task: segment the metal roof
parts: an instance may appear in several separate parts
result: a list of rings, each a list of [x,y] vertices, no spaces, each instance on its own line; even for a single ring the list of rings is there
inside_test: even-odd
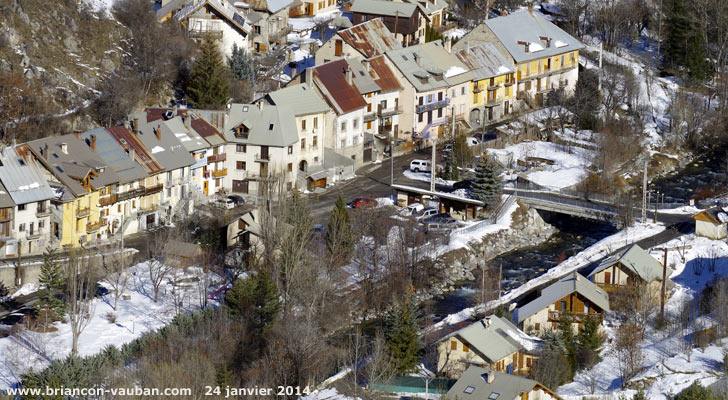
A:
[[[313,68],[313,78],[319,88],[328,102],[338,115],[345,114],[366,107],[367,104],[354,84],[352,79],[351,85],[346,78],[346,72],[349,68],[348,62],[344,59],[339,59],[314,67]]]
[[[108,167],[115,171],[119,177],[119,183],[127,183],[142,179],[148,175],[146,170],[132,158],[121,146],[110,132],[103,128],[98,128],[82,133],[82,139],[91,149],[92,143],[96,148],[91,150],[96,152],[101,159],[106,163]]]
[[[261,102],[257,104],[231,104],[228,120],[225,125],[224,134],[227,141],[234,143],[242,143],[261,146],[282,147],[289,146],[299,141],[294,114],[290,109],[284,106],[266,105]],[[250,131],[247,139],[235,137],[235,128],[241,124],[245,124]]]
[[[586,267],[589,272],[588,277],[591,277],[610,266],[618,263],[634,273],[646,282],[661,281],[662,279],[663,266],[657,260],[644,250],[638,244],[633,244],[604,259],[600,262],[593,269]],[[669,272],[666,274],[669,276]]]
[[[703,220],[718,225],[724,224],[728,223],[728,208],[712,207],[713,208],[706,209],[693,216],[692,218],[698,220]]]
[[[411,17],[417,10],[421,11],[416,4],[392,1],[372,0],[353,0],[350,10],[350,12],[354,13],[373,14],[377,15],[394,16],[405,18]]]
[[[513,319],[519,324],[532,315],[540,311],[559,300],[575,292],[579,294],[604,311],[609,311],[609,302],[608,295],[605,291],[594,284],[577,272],[575,271],[549,286],[543,289],[539,297],[515,310],[513,314]]]
[[[145,111],[147,115],[147,122],[159,120],[163,120],[171,113],[172,117],[180,117],[185,126],[186,130],[192,133],[191,138],[198,136],[202,137],[205,141],[211,145],[216,146],[224,143],[224,138],[217,128],[216,128],[207,121],[196,111],[187,109],[169,108],[146,108]],[[198,143],[200,138],[196,138]],[[189,146],[185,146],[192,151]],[[200,147],[204,144],[198,144]]]
[[[536,381],[515,375],[511,375],[472,365],[471,364],[464,372],[450,390],[446,393],[447,398],[466,400],[483,400],[487,399],[510,400],[529,397],[522,397],[522,393],[528,393],[536,389],[546,389]],[[559,399],[561,398],[549,391],[553,398]]]
[[[128,154],[133,152],[135,161],[147,171],[150,175],[162,172],[164,169],[151,155],[141,141],[131,132],[123,126],[115,126],[117,127],[107,128],[107,132],[117,141],[124,152]]]
[[[382,92],[389,92],[402,90],[402,86],[395,76],[392,70],[386,62],[384,54],[368,59],[371,69],[370,73],[375,82],[380,88]]]
[[[576,39],[552,23],[543,18],[540,14],[531,10],[522,10],[504,16],[488,19],[485,23],[504,46],[517,63],[543,58],[581,49],[585,46]],[[549,38],[551,43],[547,47],[547,41],[542,38]]]
[[[443,9],[449,6],[445,0],[424,0],[420,1],[414,0],[405,0],[411,3],[416,3],[425,15],[430,15]]]
[[[299,116],[329,112],[330,108],[327,104],[316,91],[306,84],[298,84],[290,86],[268,93],[268,97],[272,104],[286,107],[292,111],[295,116]]]
[[[195,162],[189,151],[182,141],[183,137],[178,137],[177,133],[183,133],[184,126],[179,119],[175,121],[174,119],[165,121],[158,120],[146,123],[145,112],[133,114],[132,118],[136,118],[139,122],[137,138],[141,141],[151,155],[165,170],[169,171],[193,165]]]
[[[83,196],[91,191],[119,182],[119,177],[111,168],[107,168],[106,163],[82,141],[74,134],[59,136],[52,136],[27,143],[39,161],[64,185],[77,197]],[[80,182],[88,177],[90,189],[86,189]]]
[[[493,77],[515,72],[515,69],[510,60],[498,50],[493,43],[482,43],[478,45],[468,47],[454,53],[456,57],[468,67],[473,73],[473,79],[479,80]]]
[[[353,81],[360,94],[364,95],[368,93],[379,92],[381,89],[375,82],[373,78],[370,74],[370,69],[365,68],[360,61],[353,59],[347,61],[348,64],[352,72]]]
[[[251,25],[246,21],[245,17],[241,14],[231,5],[224,0],[204,0],[200,1],[193,1],[187,4],[174,14],[174,18],[179,22],[189,17],[204,6],[209,6],[228,21],[231,25],[246,35],[249,34],[252,29]]]
[[[290,6],[295,0],[246,0],[246,3],[250,4],[253,9],[259,11],[263,10],[273,14],[287,6]]]
[[[430,42],[408,47],[398,50],[389,50],[386,54],[392,62],[415,88],[419,92],[423,92],[445,88],[471,80],[473,76],[468,67],[454,55],[447,52],[439,42]],[[450,71],[459,72],[447,76]]]
[[[379,17],[359,24],[345,30],[339,31],[337,34],[348,44],[367,58],[384,54],[386,51],[403,48],[399,42],[384,24]]]
[[[466,342],[470,348],[486,358],[490,362],[496,362],[518,351],[524,350],[523,346],[516,338],[520,336],[518,328],[505,318],[494,316],[485,317],[485,318],[451,334],[445,337],[458,336],[460,340]]]
[[[25,144],[0,149],[0,181],[2,182],[4,195],[0,195],[0,204],[4,207],[9,207],[15,204],[23,204],[47,200],[54,198],[55,194],[48,184],[43,172],[32,160],[32,156],[29,149]]]
[[[0,207],[3,208],[13,207],[16,205],[15,204],[12,198],[5,187],[4,186],[0,180]]]

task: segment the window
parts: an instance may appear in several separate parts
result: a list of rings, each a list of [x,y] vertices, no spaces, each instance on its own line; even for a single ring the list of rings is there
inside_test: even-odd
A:
[[[312,145],[315,149],[317,146],[317,136],[313,136],[312,141]]]
[[[449,96],[453,98],[456,97],[456,93],[455,89],[452,89],[451,92],[451,96]]]
[[[45,223],[45,221],[41,220],[38,223],[38,228],[41,229],[44,227]],[[108,213],[108,210],[107,211]]]
[[[346,132],[347,128],[347,126],[346,121],[342,121],[341,124],[341,132]]]
[[[438,92],[438,101],[442,101],[443,99],[443,92]]]
[[[167,191],[167,196],[169,199],[172,195],[172,193],[171,188],[168,188]]]
[[[245,144],[236,144],[236,152],[241,153],[246,153],[247,149],[247,145]]]
[[[167,180],[168,182],[172,180],[172,173],[173,172],[169,171],[167,173]]]
[[[540,330],[540,323],[535,323],[534,326],[535,330],[538,331]]]
[[[289,155],[293,154],[293,146],[291,145],[292,146],[288,146],[288,153]],[[303,145],[302,148],[303,150]]]
[[[342,148],[346,147],[346,140],[344,139],[343,138],[340,142],[340,148]]]
[[[475,388],[474,386],[468,386],[464,389],[464,393],[468,394],[472,394],[474,392]]]
[[[117,212],[120,213],[122,212],[122,206],[123,205],[119,204],[117,206]]]
[[[455,340],[451,340],[451,350],[457,350],[457,342]]]
[[[419,97],[419,105],[421,106],[423,105],[424,97],[420,96],[422,97]]]
[[[434,97],[433,96],[432,94],[428,95],[427,96],[427,103],[431,103],[432,102]]]
[[[467,345],[463,343],[463,352],[469,352],[469,349]]]
[[[314,162],[317,163],[319,162],[319,158],[318,157],[314,157]]]
[[[497,400],[500,395],[500,393],[496,392],[492,392],[488,397],[489,400]]]
[[[305,138],[302,138],[301,141],[301,150],[305,150],[306,145],[306,141]]]
[[[292,169],[293,164],[292,163],[288,163],[287,166],[287,170],[288,172],[292,172],[292,171],[293,167]]]
[[[318,128],[318,117],[314,117],[313,120],[313,127],[314,129]]]
[[[246,170],[246,162],[244,161],[237,161],[236,164],[236,169],[239,170]]]
[[[18,228],[20,232],[24,232],[25,230],[25,223],[21,223],[20,225],[19,223],[19,228]]]
[[[353,128],[354,130],[358,129],[359,124],[359,120],[358,118],[353,120]]]
[[[26,209],[26,204],[19,204],[18,207],[18,211],[22,211]]]
[[[244,221],[241,219],[239,219],[238,222],[238,229],[241,230],[242,230],[246,229],[246,225]]]
[[[418,122],[423,122],[424,114],[425,113],[419,113],[418,116]]]
[[[441,118],[443,114],[443,108],[439,108],[438,111],[438,118]]]
[[[564,66],[562,65],[564,65],[565,57],[564,55],[561,55],[560,60],[560,65]]]
[[[561,301],[561,311],[564,312],[567,310],[567,302],[565,301]]]
[[[305,131],[306,129],[306,121],[307,120],[303,119],[301,121],[301,127],[302,131]]]
[[[527,367],[531,367],[532,365],[532,357],[531,359],[530,357],[526,359],[526,365]]]
[[[132,200],[132,208],[136,208],[136,201],[134,200]]]
[[[461,89],[461,95],[465,95],[466,91],[466,89],[467,88],[463,87]]]
[[[354,136],[352,139],[352,145],[356,146],[358,143],[358,136]]]

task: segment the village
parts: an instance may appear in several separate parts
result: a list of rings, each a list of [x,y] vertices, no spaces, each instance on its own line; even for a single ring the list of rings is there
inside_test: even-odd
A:
[[[24,81],[48,69],[31,65],[30,50],[13,36],[0,36],[22,59],[23,74],[0,76],[0,315],[0,398],[49,398],[40,388],[189,388],[177,393],[137,394],[135,398],[298,398],[306,400],[400,399],[722,399],[728,396],[728,185],[725,59],[680,64],[672,44],[681,5],[651,4],[612,18],[628,21],[623,31],[610,31],[609,13],[626,4],[578,7],[570,1],[321,0],[160,0],[79,1],[78,10],[128,28],[136,44],[123,51],[137,59],[87,93],[96,97],[66,117],[86,108],[93,120],[41,133],[23,107],[32,89]],[[139,43],[149,22],[166,35],[164,52],[144,60]],[[157,74],[152,66],[167,57],[179,64],[179,76]],[[657,31],[647,9],[667,18]],[[73,394],[68,398],[106,398]]]

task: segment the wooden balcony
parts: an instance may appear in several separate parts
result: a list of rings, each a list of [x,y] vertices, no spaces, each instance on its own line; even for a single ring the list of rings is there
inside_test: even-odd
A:
[[[226,159],[226,154],[224,153],[220,153],[222,154],[218,154],[210,156],[207,157],[207,162],[210,163],[225,161]]]
[[[99,201],[99,205],[102,206],[108,206],[113,204],[117,202],[118,200],[118,195],[116,194],[112,194],[100,198]]]
[[[616,284],[599,283],[595,283],[596,285],[604,290],[608,293],[612,293],[620,290],[625,286]]]
[[[94,232],[98,231],[100,228],[106,225],[106,219],[100,219],[100,220],[94,223],[90,222],[87,223],[86,228],[87,233]]]
[[[573,322],[582,323],[588,318],[597,318],[600,322],[604,316],[600,313],[575,313],[571,312],[573,313],[568,313],[571,318]],[[566,313],[560,311],[550,310],[548,312],[548,319],[551,321],[560,321],[561,317]]]
[[[80,219],[80,218],[84,218],[89,216],[90,214],[90,208],[88,207],[84,208],[80,208],[77,210],[76,217]]]
[[[32,231],[28,231],[27,236],[26,234],[27,239],[31,239],[30,240],[39,238],[43,233],[43,229],[35,229]]]
[[[4,209],[0,209],[0,222],[3,222],[8,221],[12,219],[12,213],[11,209],[7,208],[2,208]]]
[[[378,128],[378,133],[381,135],[389,135],[392,131],[392,125],[380,125]]]
[[[144,190],[144,195],[148,195],[157,193],[162,191],[164,187],[162,184],[157,184],[157,185],[145,187]]]
[[[213,171],[212,172],[212,177],[216,178],[226,176],[227,174],[227,170],[226,168],[222,168],[224,169]]]
[[[201,39],[208,35],[217,40],[222,40],[223,34],[222,30],[190,30],[189,33],[190,38],[197,39]]]
[[[374,111],[364,114],[363,119],[364,122],[374,121],[377,117],[377,113]]]
[[[256,154],[255,157],[255,161],[258,162],[266,162],[266,163],[270,161],[270,154],[268,153],[265,153],[261,154]]]

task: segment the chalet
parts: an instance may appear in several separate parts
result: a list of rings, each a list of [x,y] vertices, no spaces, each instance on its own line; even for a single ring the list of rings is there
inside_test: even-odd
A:
[[[645,284],[652,293],[659,293],[663,275],[663,265],[637,244],[633,244],[607,257],[600,262],[586,268],[582,273],[596,285],[609,292],[634,284]],[[670,277],[671,271],[666,271],[664,275]]]
[[[556,329],[558,323],[566,312],[570,315],[573,322],[572,326],[577,332],[583,325],[584,319],[590,317],[602,320],[604,311],[609,311],[609,301],[607,292],[591,282],[577,272],[573,272],[565,277],[542,290],[536,298],[529,301],[513,311],[513,320],[519,328],[528,333],[536,333]]]
[[[193,0],[186,3],[173,13],[173,20],[185,26],[192,38],[200,39],[207,35],[211,36],[217,41],[221,53],[227,56],[231,56],[233,44],[240,48],[248,49],[252,31],[252,27],[242,11],[235,7],[226,0]],[[165,10],[175,5],[176,1],[163,2],[161,10]],[[163,19],[167,18],[170,12],[158,12],[158,18]]]
[[[365,58],[369,58],[381,55],[390,50],[402,48],[400,43],[392,34],[382,21],[382,18],[370,19],[350,28],[338,31],[317,50],[315,54],[315,61],[316,65],[326,63],[337,58],[358,59]]]
[[[291,31],[288,22],[290,7],[295,7],[301,3],[295,0],[247,0],[244,2],[235,2],[248,11],[243,13],[252,26],[250,49],[256,53],[267,53],[272,48],[285,45],[287,41],[287,34]]]
[[[532,9],[514,12],[506,16],[489,19],[464,36],[454,46],[454,50],[459,50],[485,42],[493,43],[503,54],[508,56],[516,71],[517,95],[529,105],[543,105],[544,95],[554,89],[563,88],[568,91],[573,91],[578,77],[578,65],[579,51],[585,46]]]
[[[490,316],[453,333],[441,339],[437,347],[438,351],[438,371],[443,371],[446,375],[456,378],[470,365],[481,366],[510,374],[523,375],[528,373],[532,364],[532,358],[524,344],[532,346],[530,339],[506,318]]]
[[[448,2],[444,0],[405,0],[406,2],[418,5],[424,14],[428,18],[429,24],[433,29],[441,29],[445,24],[445,18],[448,6]]]
[[[429,20],[419,5],[410,3],[380,0],[353,0],[350,11],[353,15],[353,22],[355,25],[372,19],[381,18],[384,24],[399,42],[403,46],[407,46],[424,43],[425,39],[425,28]]]
[[[507,374],[478,366],[469,366],[462,375],[447,393],[445,397],[449,399],[470,400],[536,400],[561,399],[558,395],[536,381],[522,377]]]
[[[714,207],[709,209],[704,210],[693,216],[696,224],[695,229],[696,235],[716,240],[723,239],[728,236],[728,209],[719,207]]]
[[[289,12],[289,17],[310,16],[319,16],[332,13],[337,11],[337,0],[303,0],[291,4]]]

